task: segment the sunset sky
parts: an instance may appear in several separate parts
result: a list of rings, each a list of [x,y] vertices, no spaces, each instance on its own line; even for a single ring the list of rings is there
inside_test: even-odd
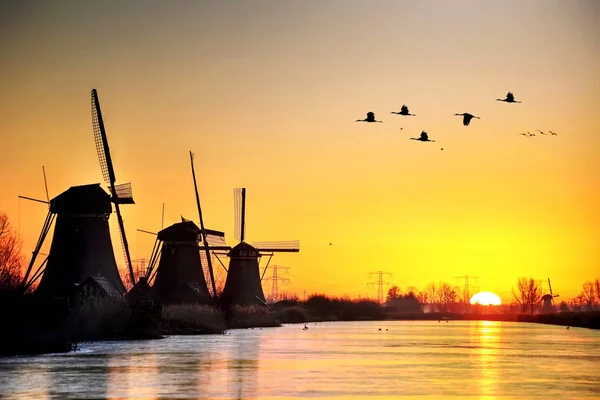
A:
[[[90,90],[98,90],[118,183],[132,182],[135,205],[122,206],[132,258],[149,257],[154,238],[135,230],[160,231],[162,203],[165,207],[165,226],[185,218],[198,220],[187,151],[195,152],[199,190],[206,227],[225,231],[229,244],[233,244],[233,187],[247,187],[247,241],[300,240],[300,253],[276,255],[270,263],[290,267],[291,285],[279,291],[376,296],[368,272],[383,270],[394,274],[384,278],[404,288],[441,280],[457,285],[457,275],[477,275],[480,290],[496,292],[506,302],[511,300],[510,290],[520,276],[551,280],[562,301],[580,293],[582,282],[600,276],[600,1],[537,0],[523,1],[383,1],[132,1],[1,1],[0,8],[0,206],[21,233],[28,258],[36,242],[47,210],[45,205],[17,199],[19,195],[45,199],[42,165],[46,168],[50,198],[75,185],[102,182],[90,116]],[[117,262],[124,266],[115,215],[110,220]],[[372,110],[381,124],[354,123]],[[467,128],[455,113],[480,115]],[[498,102],[510,89],[521,104]],[[392,115],[405,103],[416,117]],[[424,129],[436,143],[412,141]],[[558,132],[558,136],[541,136],[537,130]],[[530,131],[536,138],[518,135]],[[50,236],[42,251],[49,250]]]

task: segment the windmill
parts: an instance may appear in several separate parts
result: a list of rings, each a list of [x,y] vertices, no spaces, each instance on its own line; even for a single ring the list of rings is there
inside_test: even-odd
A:
[[[135,283],[135,277],[132,264],[122,216],[120,210],[119,204],[134,204],[132,193],[131,184],[127,183],[119,185],[115,185],[116,180],[109,148],[103,120],[98,97],[96,89],[92,89],[91,96],[92,102],[91,106],[92,110],[92,120],[95,142],[103,177],[106,183],[110,185],[111,201],[115,206],[119,228],[120,237],[127,267],[129,271],[129,276],[133,286]]]
[[[195,197],[199,215],[200,228],[193,222],[182,217],[182,221],[158,232],[146,275],[149,283],[154,283],[154,288],[163,300],[168,303],[187,303],[208,302],[211,296],[208,289],[206,275],[211,283],[212,295],[216,299],[216,289],[210,251],[221,250],[230,250],[231,246],[226,246],[223,232],[205,228],[197,187],[194,165],[194,154],[190,151],[190,157],[192,176],[194,181]],[[202,265],[202,254],[207,261],[208,272],[204,273]],[[161,257],[157,268],[156,261]]]
[[[269,242],[255,242],[251,245],[245,242],[245,220],[246,188],[235,188],[234,193],[234,212],[235,226],[234,237],[241,242],[226,253],[230,260],[227,277],[221,298],[223,305],[227,307],[233,305],[265,305],[266,301],[261,283],[261,276],[259,270],[259,259],[263,256],[269,256],[269,262],[275,252],[299,252],[299,241]],[[265,270],[268,266],[268,261]]]
[[[551,283],[549,277],[548,279],[549,293],[542,296],[542,301],[543,301],[542,305],[541,312],[546,313],[554,313],[555,311],[554,303],[553,298],[558,297],[560,296],[558,294],[554,295],[552,291]]]
[[[39,238],[21,285],[22,292],[26,291],[41,277],[36,295],[52,298],[67,298],[74,288],[89,277],[102,277],[112,285],[121,295],[126,291],[119,275],[111,241],[108,220],[112,210],[110,197],[97,183],[72,187],[50,200],[48,213]],[[40,250],[51,227],[56,219],[52,241],[49,253],[33,274],[31,273]]]
[[[209,303],[211,296],[206,281],[201,262],[201,247],[206,248],[205,242],[201,239],[205,236],[210,243],[223,243],[225,233],[217,231],[204,229],[204,235],[202,230],[192,221],[182,218],[181,222],[172,225],[158,232],[146,275],[148,284],[153,284],[153,288],[163,301],[168,304],[181,303]],[[223,250],[229,250],[230,246],[214,246],[214,249]],[[155,265],[159,258],[158,267]],[[203,242],[202,247],[198,242]]]
[[[31,259],[21,285],[22,292],[28,290],[37,280],[41,278],[36,295],[63,298],[69,295],[74,287],[90,277],[102,277],[121,294],[126,291],[119,274],[113,250],[108,222],[112,209],[111,203],[115,204],[123,247],[132,282],[134,282],[133,272],[119,204],[134,204],[131,194],[131,184],[115,185],[115,177],[97,94],[95,88],[91,93],[92,122],[96,146],[104,179],[110,186],[110,195],[105,192],[98,183],[71,187],[67,190],[49,201],[49,209]],[[32,275],[32,270],[47,235],[55,219],[56,223],[49,253]]]

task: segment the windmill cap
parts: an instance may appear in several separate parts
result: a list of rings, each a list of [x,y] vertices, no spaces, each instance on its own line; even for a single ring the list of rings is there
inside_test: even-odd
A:
[[[86,185],[73,186],[54,198],[50,202],[50,211],[57,214],[86,214],[95,215],[110,214],[112,211],[112,207],[109,194],[103,190],[99,183]]]

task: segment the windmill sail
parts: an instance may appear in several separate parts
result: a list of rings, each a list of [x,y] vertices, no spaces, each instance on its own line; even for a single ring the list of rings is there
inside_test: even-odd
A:
[[[135,278],[127,240],[124,228],[124,223],[120,211],[119,204],[134,204],[133,199],[131,196],[131,185],[127,184],[115,186],[115,175],[109,148],[100,107],[97,91],[93,88],[91,95],[92,122],[96,147],[104,180],[110,185],[111,196],[111,200],[115,205],[121,241],[127,267],[128,267],[131,283],[135,285]]]
[[[234,238],[239,241],[244,242],[245,214],[244,216],[245,208],[245,188],[235,188],[234,191]]]

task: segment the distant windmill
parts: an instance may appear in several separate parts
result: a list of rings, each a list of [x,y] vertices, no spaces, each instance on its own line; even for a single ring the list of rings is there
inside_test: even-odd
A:
[[[112,209],[111,202],[115,204],[124,251],[132,282],[134,282],[132,266],[119,207],[119,204],[134,204],[129,183],[115,186],[114,172],[96,91],[92,89],[92,119],[96,146],[104,178],[110,185],[111,195],[107,194],[98,183],[71,187],[66,191],[49,201],[50,207],[39,238],[21,285],[22,291],[26,291],[41,277],[36,294],[51,297],[67,297],[74,287],[90,277],[100,277],[105,284],[112,285],[117,292],[122,294],[126,291],[120,277],[113,250],[108,222]],[[56,217],[56,225],[49,254],[32,275],[32,270],[41,247]]]
[[[224,232],[205,229],[197,187],[194,166],[194,154],[190,152],[191,169],[194,182],[195,195],[200,221],[200,228],[193,222],[182,217],[182,222],[174,224],[158,232],[146,275],[149,283],[154,283],[153,287],[165,303],[186,303],[209,302],[210,295],[202,265],[202,258],[201,249],[208,261],[208,277],[211,283],[213,297],[217,297],[210,252],[217,250],[230,250],[231,246],[225,246]],[[161,257],[157,268],[156,261]]]
[[[182,218],[182,222],[176,223],[158,232],[157,237],[157,244],[155,244],[146,275],[150,284],[165,303],[210,303],[210,294],[202,267],[199,243],[205,235],[209,241],[223,242],[225,233],[206,229],[203,236],[201,229],[192,221]],[[215,250],[228,250],[230,246],[214,246]],[[157,268],[155,262],[160,259]]]
[[[554,303],[553,299],[560,296],[558,294],[554,295],[552,291],[551,283],[549,278],[548,277],[549,294],[546,294],[542,296],[542,301],[543,301],[542,305],[541,312],[546,313],[553,313],[555,312]]]
[[[259,258],[264,255],[272,257],[275,252],[299,252],[299,241],[273,242],[255,242],[251,245],[245,242],[245,214],[246,188],[236,188],[234,192],[235,220],[235,238],[241,242],[226,253],[230,260],[227,277],[221,298],[222,303],[226,306],[237,305],[254,305],[267,304],[261,284],[261,276],[259,270]]]

